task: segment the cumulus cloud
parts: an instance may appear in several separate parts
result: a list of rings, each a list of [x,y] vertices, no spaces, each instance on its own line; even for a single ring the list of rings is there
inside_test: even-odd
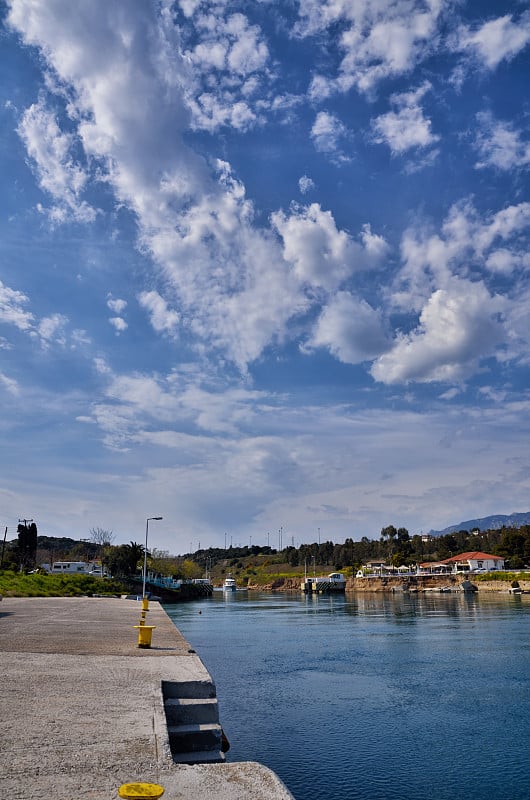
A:
[[[194,127],[213,131],[223,126],[230,126],[242,132],[263,121],[262,108],[269,103],[263,103],[263,88],[270,84],[269,51],[263,32],[257,25],[253,25],[243,13],[229,13],[217,3],[206,3],[183,9],[185,18],[181,20],[181,34],[184,41],[184,57],[194,68],[187,83],[186,98],[192,114],[192,123]]]
[[[411,333],[398,335],[391,349],[376,360],[371,369],[371,373],[375,380],[388,384],[415,382],[455,382],[466,378],[477,370],[480,360],[494,354],[496,348],[505,338],[501,319],[501,315],[506,306],[505,300],[499,296],[490,294],[482,282],[473,282],[455,278],[443,289],[439,289],[432,293],[421,312],[418,326]]]
[[[125,310],[127,306],[127,302],[123,299],[118,298],[114,298],[109,294],[108,298],[107,303],[108,308],[115,312],[117,314],[122,314],[124,310]]]
[[[530,218],[530,204],[524,203],[508,207],[483,218],[471,203],[455,204],[438,232],[429,231],[424,221],[404,233],[401,246],[402,266],[396,279],[388,291],[389,307],[407,313],[411,322],[410,331],[398,330],[391,348],[373,363],[371,373],[375,380],[385,383],[430,382],[454,382],[464,381],[483,367],[486,359],[492,357],[501,362],[509,359],[524,360],[528,358],[528,337],[522,333],[524,326],[519,320],[527,319],[525,294],[517,290],[517,303],[509,291],[504,295],[498,294],[496,278],[501,275],[505,278],[529,269],[528,234]],[[414,324],[414,311],[419,315]]]
[[[427,83],[414,92],[395,94],[390,97],[390,103],[397,109],[378,116],[372,122],[373,138],[376,143],[386,143],[394,155],[400,155],[413,148],[426,148],[437,142],[440,137],[432,133],[430,120],[425,117],[419,102],[430,88],[430,84]]]
[[[526,263],[527,239],[522,235],[528,228],[530,221],[530,203],[522,203],[508,207],[483,219],[469,201],[452,206],[439,234],[428,230],[428,225],[421,223],[407,230],[403,235],[401,245],[402,266],[397,275],[390,291],[390,303],[400,310],[421,310],[434,289],[445,287],[455,273],[465,278],[470,271],[478,270],[479,275],[483,269],[501,273]],[[501,246],[508,242],[512,246],[508,248]]]
[[[119,317],[113,317],[108,319],[110,323],[115,329],[117,334],[124,332],[128,328],[128,324],[123,318]]]
[[[458,49],[470,53],[488,69],[493,70],[504,60],[511,60],[528,45],[530,38],[530,12],[524,12],[518,20],[514,21],[513,16],[508,14],[489,21],[474,30],[465,25],[461,27],[458,34]]]
[[[346,156],[343,152],[340,144],[340,140],[346,138],[348,134],[347,130],[336,115],[326,112],[319,112],[315,120],[311,130],[311,137],[318,151],[328,155],[334,160],[339,162],[347,160]]]
[[[313,180],[308,176],[304,175],[299,180],[299,189],[302,194],[306,194],[310,191],[315,188],[315,184]]]
[[[307,207],[293,207],[289,216],[280,211],[272,214],[272,223],[282,238],[284,259],[292,264],[294,273],[300,282],[331,291],[339,287],[354,271],[365,269],[378,263],[386,251],[386,245],[383,239],[372,234],[369,228],[362,229],[363,246],[354,240],[344,231],[338,230],[331,212],[322,210],[319,204],[315,203]]]
[[[337,292],[323,310],[316,324],[309,346],[314,347],[326,347],[339,360],[345,363],[356,364],[376,358],[388,348],[380,311],[375,310],[366,302],[346,292]]]
[[[114,328],[117,335],[118,335],[128,329],[128,324],[124,318],[120,315],[125,311],[128,302],[120,298],[114,298],[109,292],[107,302],[107,307],[117,315],[109,318],[109,322]]]
[[[322,100],[335,92],[344,92],[353,87],[366,94],[371,94],[382,80],[408,73],[418,63],[435,50],[438,44],[440,18],[443,11],[449,4],[444,2],[423,2],[419,0],[405,0],[399,3],[377,2],[366,0],[354,3],[331,0],[301,0],[299,8],[299,20],[292,35],[305,37],[321,34],[340,25],[343,30],[339,40],[339,46],[342,57],[337,75],[332,78],[318,73],[313,78],[309,93],[313,100]]]
[[[480,112],[476,117],[478,128],[474,144],[480,159],[476,164],[477,168],[493,167],[500,170],[507,171],[514,169],[527,168],[530,164],[530,142],[525,140],[523,131],[517,130],[513,123],[496,120],[490,112]]]

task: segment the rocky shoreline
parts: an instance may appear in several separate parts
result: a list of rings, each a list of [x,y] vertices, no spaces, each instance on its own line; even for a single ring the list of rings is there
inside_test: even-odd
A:
[[[453,591],[462,591],[461,585],[467,580],[465,575],[426,575],[424,576],[410,576],[406,578],[395,576],[355,578],[348,578],[346,585],[346,592],[394,592],[406,590],[419,592],[440,590],[447,587]],[[512,581],[491,580],[473,580],[473,576],[468,576],[477,593],[503,593],[508,594],[512,588]],[[266,585],[248,585],[248,590],[287,592],[300,592],[300,578],[294,579],[280,579]],[[529,580],[519,580],[519,586],[523,592],[530,592],[530,577]]]

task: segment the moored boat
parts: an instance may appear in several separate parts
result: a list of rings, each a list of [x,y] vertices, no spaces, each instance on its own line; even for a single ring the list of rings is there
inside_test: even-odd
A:
[[[226,577],[223,584],[223,591],[231,592],[236,591],[237,587],[235,580],[230,573]]]

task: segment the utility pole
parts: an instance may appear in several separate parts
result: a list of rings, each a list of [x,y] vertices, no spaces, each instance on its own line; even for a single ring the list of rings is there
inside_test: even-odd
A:
[[[4,536],[3,541],[1,557],[0,562],[0,567],[4,566],[3,565],[4,557],[4,553],[5,549],[8,526],[5,526]]]

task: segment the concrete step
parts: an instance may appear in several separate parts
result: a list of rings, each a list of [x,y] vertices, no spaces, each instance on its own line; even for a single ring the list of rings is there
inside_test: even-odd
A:
[[[168,698],[164,702],[166,717],[168,725],[217,723],[219,722],[218,703],[216,698]]]
[[[216,697],[216,689],[214,683],[208,680],[202,681],[198,680],[194,681],[162,681],[162,692],[165,699],[171,698],[206,699]]]
[[[168,731],[169,741],[172,754],[194,752],[208,750],[220,750],[222,743],[222,735],[221,726],[216,723],[208,723],[204,724],[168,725]]]
[[[191,765],[196,764],[221,763],[225,762],[225,756],[223,752],[219,751],[196,751],[198,752],[186,753],[181,753],[173,754],[173,761],[178,764],[187,764]]]

